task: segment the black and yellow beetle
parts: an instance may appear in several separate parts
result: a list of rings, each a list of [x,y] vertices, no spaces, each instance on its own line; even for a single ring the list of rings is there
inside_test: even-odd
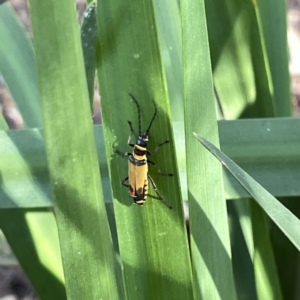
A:
[[[118,150],[114,150],[117,154],[123,157],[128,156],[129,163],[128,164],[128,176],[122,180],[122,184],[127,187],[129,187],[129,194],[133,199],[135,203],[139,205],[143,205],[147,199],[148,191],[148,179],[152,185],[154,190],[161,201],[167,206],[171,209],[173,207],[162,197],[157,189],[156,185],[152,178],[148,173],[148,165],[149,163],[154,166],[157,167],[154,162],[148,160],[146,155],[151,155],[155,154],[162,145],[169,143],[169,139],[161,143],[155,148],[153,152],[147,151],[147,146],[149,139],[149,131],[156,116],[157,112],[157,107],[154,101],[153,102],[155,109],[154,114],[146,131],[142,135],[141,126],[141,114],[140,107],[138,102],[132,94],[129,94],[132,99],[136,104],[138,110],[139,128],[139,135],[136,141],[136,145],[131,143],[131,139],[134,132],[131,121],[127,121],[130,127],[130,134],[127,142],[129,146],[133,147],[133,153],[127,152],[123,153]],[[173,176],[173,174],[167,174],[162,172],[157,168],[157,171],[161,174],[165,176]],[[125,183],[128,182],[129,184]]]

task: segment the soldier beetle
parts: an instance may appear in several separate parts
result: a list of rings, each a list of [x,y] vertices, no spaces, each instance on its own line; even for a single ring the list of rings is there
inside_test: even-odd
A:
[[[147,159],[147,155],[152,155],[156,153],[162,145],[169,143],[169,139],[157,145],[153,152],[147,151],[147,145],[149,141],[149,132],[153,122],[157,114],[157,107],[153,99],[153,102],[155,110],[154,114],[146,131],[142,134],[141,125],[141,112],[139,103],[133,95],[129,93],[129,95],[135,103],[137,107],[138,112],[139,128],[139,135],[136,140],[135,144],[131,144],[131,139],[134,134],[133,126],[131,121],[128,122],[130,128],[130,132],[129,137],[127,143],[130,147],[134,147],[132,153],[128,152],[123,153],[116,149],[114,150],[116,154],[120,155],[122,157],[128,156],[128,176],[123,179],[122,182],[123,185],[129,188],[129,194],[133,199],[135,203],[139,205],[143,205],[147,199],[148,191],[148,181],[150,181],[154,190],[159,198],[165,205],[171,209],[172,207],[161,195],[158,190],[156,185],[152,177],[148,173],[148,164],[155,166],[160,174],[166,176],[173,176],[173,174],[168,173],[164,173],[157,167],[155,163]]]

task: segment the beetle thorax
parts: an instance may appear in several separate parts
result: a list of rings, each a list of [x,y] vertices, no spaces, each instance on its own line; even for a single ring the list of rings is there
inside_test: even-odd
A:
[[[133,154],[136,159],[144,159],[146,158],[147,150],[145,147],[139,146],[137,143],[134,147]]]

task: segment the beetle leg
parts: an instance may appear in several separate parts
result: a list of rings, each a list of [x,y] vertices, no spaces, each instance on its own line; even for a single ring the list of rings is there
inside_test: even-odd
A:
[[[129,152],[127,152],[123,153],[117,149],[114,149],[114,152],[124,158],[125,156],[129,156],[133,154]]]
[[[151,183],[153,188],[157,195],[160,199],[168,208],[172,209],[172,205],[170,204],[163,198],[162,197],[158,191],[157,187],[154,181],[150,175],[147,175],[148,178]]]
[[[157,168],[158,173],[159,173],[164,176],[173,176],[173,174],[171,173],[165,173],[161,171],[155,163],[149,160],[147,160],[147,163],[149,163],[153,165],[153,166]]]
[[[152,152],[148,150],[147,149],[147,154],[150,155],[152,155],[156,153],[159,149],[159,148],[165,144],[169,143],[171,141],[167,140],[163,142],[156,146],[156,148],[152,151],[154,152]]]
[[[124,182],[128,181],[128,176],[126,177],[122,180],[122,185],[123,185],[127,187],[129,187],[129,185]]]

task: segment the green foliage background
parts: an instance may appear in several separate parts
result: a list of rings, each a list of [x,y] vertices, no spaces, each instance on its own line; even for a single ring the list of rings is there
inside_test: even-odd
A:
[[[143,0],[138,2],[115,0],[89,3],[80,29],[77,20],[74,2],[69,0],[62,3],[54,0],[44,2],[30,0],[30,8],[34,39],[30,42],[9,4],[0,4],[0,72],[26,124],[26,130],[8,130],[5,120],[1,117],[0,146],[0,226],[6,238],[41,299],[296,299],[299,292],[298,281],[299,225],[297,200],[299,195],[299,120],[291,118],[290,82],[288,68],[285,1],[240,1],[191,0],[173,1]],[[174,178],[162,178],[151,165],[149,171],[162,194],[174,206],[171,211],[155,198],[152,188],[144,207],[134,205],[120,182],[127,174],[127,161],[115,156],[113,150],[131,151],[126,144],[129,132],[128,119],[137,127],[136,108],[127,93],[133,93],[141,104],[143,128],[147,126],[152,115],[154,99],[158,107],[158,115],[150,132],[149,150],[167,138],[172,142],[160,149],[153,159],[162,170],[174,173]],[[99,84],[103,125],[92,126],[92,108],[95,73]],[[189,203],[189,231],[186,230],[182,200]],[[222,170],[222,163],[229,171]]]

